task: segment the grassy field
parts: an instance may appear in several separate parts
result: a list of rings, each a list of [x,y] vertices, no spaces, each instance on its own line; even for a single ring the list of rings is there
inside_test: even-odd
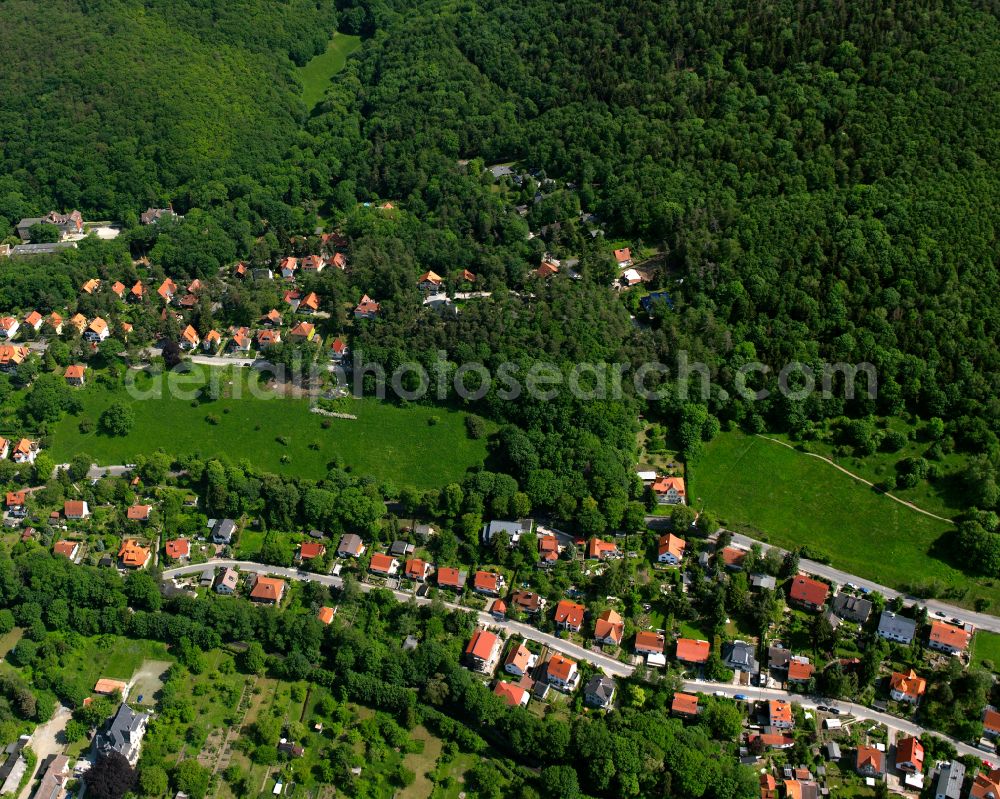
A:
[[[973,638],[971,661],[980,665],[984,660],[992,663],[992,670],[1000,674],[1000,635],[988,632],[978,631]]]
[[[361,46],[361,37],[336,32],[331,39],[325,52],[312,58],[306,65],[298,69],[298,74],[303,86],[302,97],[305,104],[310,110],[322,99],[332,77],[344,68],[348,56]]]
[[[64,669],[69,674],[83,676],[83,681],[89,686],[93,686],[99,678],[105,678],[129,681],[145,660],[167,661],[171,660],[165,645],[159,642],[144,640],[133,640],[111,635],[90,638],[67,654],[64,659]]]
[[[186,392],[205,384],[210,373],[224,385],[219,400],[202,402],[174,396],[164,388],[159,397],[131,400],[124,392],[92,384],[77,394],[83,405],[80,413],[66,417],[54,427],[50,453],[57,462],[66,462],[82,451],[103,465],[129,463],[138,455],[161,448],[172,455],[192,454],[251,462],[255,467],[275,473],[315,477],[323,475],[334,458],[354,472],[420,488],[437,487],[462,478],[468,468],[484,461],[487,441],[467,438],[464,413],[414,404],[404,408],[374,399],[344,399],[342,410],[357,415],[357,420],[329,418],[310,412],[308,399],[257,398],[248,393],[246,381],[255,379],[257,374],[245,369],[200,369],[192,373]],[[116,400],[131,402],[136,422],[127,437],[111,437],[97,431],[100,413]],[[143,377],[136,384],[143,391],[164,383],[163,378]],[[82,433],[79,424],[84,418],[93,422],[93,431]]]
[[[940,558],[948,545],[941,539],[950,526],[919,513],[873,491],[821,461],[762,438],[736,433],[723,433],[707,446],[705,455],[689,475],[689,495],[694,505],[716,511],[731,529],[783,547],[807,546],[814,552],[828,556],[835,567],[898,588],[936,583],[938,594],[969,606],[978,596],[1000,601],[1000,589],[989,581],[975,581]]]

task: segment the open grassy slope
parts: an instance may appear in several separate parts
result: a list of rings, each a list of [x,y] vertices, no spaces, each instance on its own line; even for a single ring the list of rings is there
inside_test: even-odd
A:
[[[344,68],[348,56],[361,46],[361,37],[335,32],[325,52],[312,58],[307,64],[297,70],[298,76],[302,83],[302,98],[307,108],[312,109],[322,98],[333,76]]]

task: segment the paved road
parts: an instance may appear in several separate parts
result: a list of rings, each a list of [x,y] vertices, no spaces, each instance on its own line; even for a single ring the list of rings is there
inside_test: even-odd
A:
[[[29,745],[37,756],[35,769],[19,795],[17,799],[28,799],[33,787],[34,778],[43,762],[51,755],[62,753],[66,744],[60,740],[65,727],[72,716],[70,709],[64,706],[60,705],[50,720],[41,725],[32,733]]]
[[[835,706],[845,714],[850,714],[860,719],[875,721],[907,734],[918,736],[924,733],[924,728],[903,719],[856,704],[794,694],[781,690],[694,680],[683,683],[686,691],[706,693],[720,693],[730,697],[741,693],[756,701],[779,698],[797,702],[808,708],[814,709],[820,704]],[[477,612],[480,625],[505,629],[578,659],[597,665],[610,675],[627,678],[633,671],[633,666],[623,663],[596,650],[592,650],[543,632],[532,626],[511,620],[499,622],[487,612]],[[242,571],[272,574],[292,580],[312,581],[338,588],[343,586],[342,578],[332,575],[311,573],[292,568],[278,567],[252,562],[219,559],[203,564],[192,564],[166,570],[162,574],[165,579],[200,573],[210,567],[237,567]],[[951,742],[960,753],[983,757],[985,753],[966,743],[952,739],[933,731],[929,731]],[[399,601],[407,602],[413,600],[420,604],[429,604],[432,600],[402,591],[391,591]],[[467,612],[471,609],[449,602],[444,602],[448,609]],[[358,586],[363,590],[370,590],[379,586],[359,582]]]

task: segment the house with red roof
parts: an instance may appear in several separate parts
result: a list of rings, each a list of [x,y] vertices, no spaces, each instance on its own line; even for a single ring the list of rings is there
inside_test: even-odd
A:
[[[158,295],[166,302],[170,304],[177,292],[177,285],[172,279],[166,278],[157,290]]]
[[[653,631],[641,631],[636,634],[635,647],[635,652],[642,655],[657,654],[663,654],[665,647],[665,637],[660,633]]]
[[[102,342],[109,337],[110,331],[106,322],[102,318],[98,317],[91,321],[82,336],[89,341],[96,343]]]
[[[60,540],[54,544],[53,549],[54,554],[63,556],[75,562],[80,550],[80,542],[68,540]]]
[[[64,517],[69,520],[81,520],[87,518],[90,514],[88,503],[86,501],[74,500],[68,500],[64,502]]]
[[[658,556],[658,562],[673,565],[679,565],[683,558],[686,548],[686,541],[671,533],[659,537]]]
[[[14,446],[11,456],[12,460],[16,463],[33,463],[35,460],[39,451],[38,443],[25,438],[21,438]]]
[[[1000,713],[993,706],[987,706],[984,711],[982,723],[983,723],[984,734],[989,737],[994,738],[1000,737]]]
[[[794,745],[794,738],[780,733],[755,733],[748,736],[748,743],[757,751],[765,749],[772,749],[783,750],[792,748]]]
[[[330,346],[330,355],[331,359],[338,362],[343,360],[346,356],[348,352],[348,348],[346,343],[342,337],[336,337]]]
[[[793,578],[789,591],[790,600],[809,610],[819,610],[825,605],[831,588],[828,584],[804,575],[798,575]]]
[[[506,619],[507,609],[506,603],[501,599],[497,598],[492,601],[489,607],[489,611],[493,618],[501,622]]]
[[[748,554],[747,550],[731,546],[723,547],[720,557],[722,562],[728,570],[735,571],[742,571],[744,563]]]
[[[309,561],[315,558],[323,557],[326,553],[326,549],[325,545],[319,542],[308,541],[300,543],[297,549],[296,558],[297,562],[302,562]]]
[[[437,583],[439,587],[460,591],[464,589],[467,577],[467,573],[451,567],[440,567],[437,571]]]
[[[296,271],[298,270],[298,258],[292,256],[288,256],[281,260],[279,266],[282,277],[289,280],[294,279]]]
[[[365,293],[354,310],[355,319],[373,319],[377,318],[380,312],[380,304],[372,299]]]
[[[201,339],[195,328],[189,324],[181,331],[179,344],[182,349],[186,350],[190,350],[199,346]]]
[[[663,505],[670,505],[685,504],[686,500],[686,493],[683,478],[670,476],[658,477],[651,485],[651,489],[657,500],[657,503]]]
[[[811,663],[808,657],[802,656],[793,656],[789,658],[788,669],[788,681],[794,683],[799,683],[808,682],[813,676],[815,668]]]
[[[508,673],[517,677],[521,677],[528,673],[535,665],[537,661],[537,656],[530,652],[523,643],[517,643],[510,649],[504,662],[504,670]]]
[[[595,537],[590,539],[587,550],[587,559],[605,560],[609,558],[618,557],[620,554],[616,544]]]
[[[493,692],[494,694],[504,700],[508,707],[526,707],[529,701],[529,694],[524,688],[517,684],[509,681],[499,680],[496,685]]]
[[[776,699],[768,700],[768,718],[769,726],[775,729],[792,729],[794,726],[794,719],[791,706],[787,701]]]
[[[289,339],[299,343],[304,342],[311,341],[315,334],[315,327],[312,323],[301,321],[294,326],[289,332]]]
[[[150,519],[152,506],[136,504],[129,507],[126,512],[127,519],[131,521],[147,521]]]
[[[257,345],[258,349],[263,350],[281,343],[281,335],[280,330],[274,329],[263,329],[257,332]]]
[[[967,651],[972,637],[972,632],[964,627],[941,621],[932,621],[928,645],[932,649],[952,655],[959,655]]]
[[[302,271],[317,274],[323,271],[326,265],[326,261],[321,255],[311,255],[303,257],[301,264]]]
[[[44,317],[37,311],[32,311],[25,317],[24,321],[26,326],[37,332],[39,331],[44,321]]]
[[[122,567],[132,569],[143,569],[149,561],[151,556],[150,550],[142,546],[135,539],[128,539],[122,542],[118,554],[119,563]]]
[[[699,701],[696,695],[679,692],[674,693],[671,708],[671,713],[684,718],[696,718],[699,711]]]
[[[575,661],[566,657],[560,653],[556,652],[550,658],[545,667],[547,681],[553,686],[560,690],[567,691],[575,690],[579,679],[578,665]]]
[[[303,314],[313,314],[319,311],[319,298],[315,292],[310,292],[300,301],[297,308],[297,312]]]
[[[26,507],[27,493],[25,490],[6,492],[6,507],[10,516],[15,517],[23,517],[27,514]]]
[[[895,764],[897,769],[915,774],[922,774],[924,761],[924,749],[918,738],[909,736],[896,741],[896,749]]]
[[[329,606],[323,606],[318,609],[317,616],[318,620],[325,625],[331,624],[335,615],[335,609]]]
[[[498,596],[504,587],[505,581],[503,575],[496,573],[479,570],[474,574],[473,590],[478,593],[489,596]]]
[[[85,378],[86,366],[77,364],[72,364],[67,366],[64,372],[64,378],[67,384],[72,386],[81,387],[85,385]]]
[[[559,628],[568,630],[572,632],[579,632],[582,626],[586,609],[584,606],[573,602],[569,600],[561,600],[556,607],[554,617],[554,621]]]
[[[474,670],[484,673],[491,673],[496,665],[501,650],[501,642],[497,635],[482,628],[478,628],[474,633],[465,651],[466,660]]]
[[[683,638],[678,638],[676,645],[676,658],[683,663],[690,665],[700,665],[707,662],[710,652],[711,647],[708,641]]]
[[[202,340],[201,344],[202,350],[208,353],[216,352],[221,343],[221,335],[218,331],[213,329],[208,332]]]
[[[182,560],[187,559],[190,555],[190,543],[188,539],[184,538],[178,538],[169,540],[165,543],[165,552],[168,558],[175,560]]]
[[[285,582],[280,579],[267,577],[255,573],[252,579],[250,595],[250,600],[264,604],[278,605],[282,601],[286,586]]]
[[[13,317],[7,316],[5,317],[0,317],[0,338],[4,338],[10,340],[14,338],[20,328],[20,323]]]
[[[550,565],[559,559],[559,550],[558,539],[553,535],[549,534],[539,535],[538,541],[540,565],[544,567]]]
[[[427,271],[418,278],[418,288],[425,293],[430,293],[439,291],[443,284],[443,279],[433,271]]]
[[[419,582],[424,582],[429,576],[433,569],[431,564],[419,558],[413,558],[406,561],[404,567],[404,575],[409,579]]]
[[[971,799],[1000,799],[1000,768],[990,770],[985,768],[978,772],[974,779],[969,795]]]
[[[46,323],[49,327],[56,335],[60,335],[62,333],[63,325],[63,319],[59,313],[52,312],[47,319]]]
[[[612,609],[607,609],[600,614],[595,621],[594,638],[599,642],[615,646],[620,646],[623,637],[625,625],[623,620],[619,613]]]
[[[619,268],[625,268],[631,266],[633,262],[632,256],[630,248],[621,248],[615,250],[613,256]]]
[[[914,669],[904,672],[893,672],[889,679],[889,689],[890,697],[895,701],[917,704],[926,691],[926,680],[918,676]]]
[[[392,557],[383,553],[374,553],[371,558],[369,568],[372,573],[383,576],[392,576],[398,573],[399,567],[399,561]]]
[[[766,771],[759,776],[760,795],[760,799],[777,799],[777,788],[775,778],[770,771]]]
[[[879,778],[885,773],[884,753],[875,747],[864,745],[858,747],[856,755],[856,770],[859,775],[866,777]]]

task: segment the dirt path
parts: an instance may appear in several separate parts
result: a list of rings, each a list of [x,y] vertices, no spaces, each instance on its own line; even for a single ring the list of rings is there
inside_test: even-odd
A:
[[[66,724],[71,717],[71,711],[66,707],[60,705],[50,720],[44,724],[39,726],[32,735],[29,745],[37,756],[35,770],[19,795],[17,799],[27,799],[30,795],[38,769],[48,757],[63,752],[64,744],[60,740]]]
[[[814,453],[801,451],[787,443],[765,435],[757,434],[758,437],[782,446],[804,455],[818,459],[832,466],[839,471],[859,482],[870,487],[875,488],[873,483],[851,472],[828,457]],[[916,505],[887,492],[879,492],[884,496],[888,497],[898,503],[927,516],[950,524],[953,520],[945,517],[939,516]]]

